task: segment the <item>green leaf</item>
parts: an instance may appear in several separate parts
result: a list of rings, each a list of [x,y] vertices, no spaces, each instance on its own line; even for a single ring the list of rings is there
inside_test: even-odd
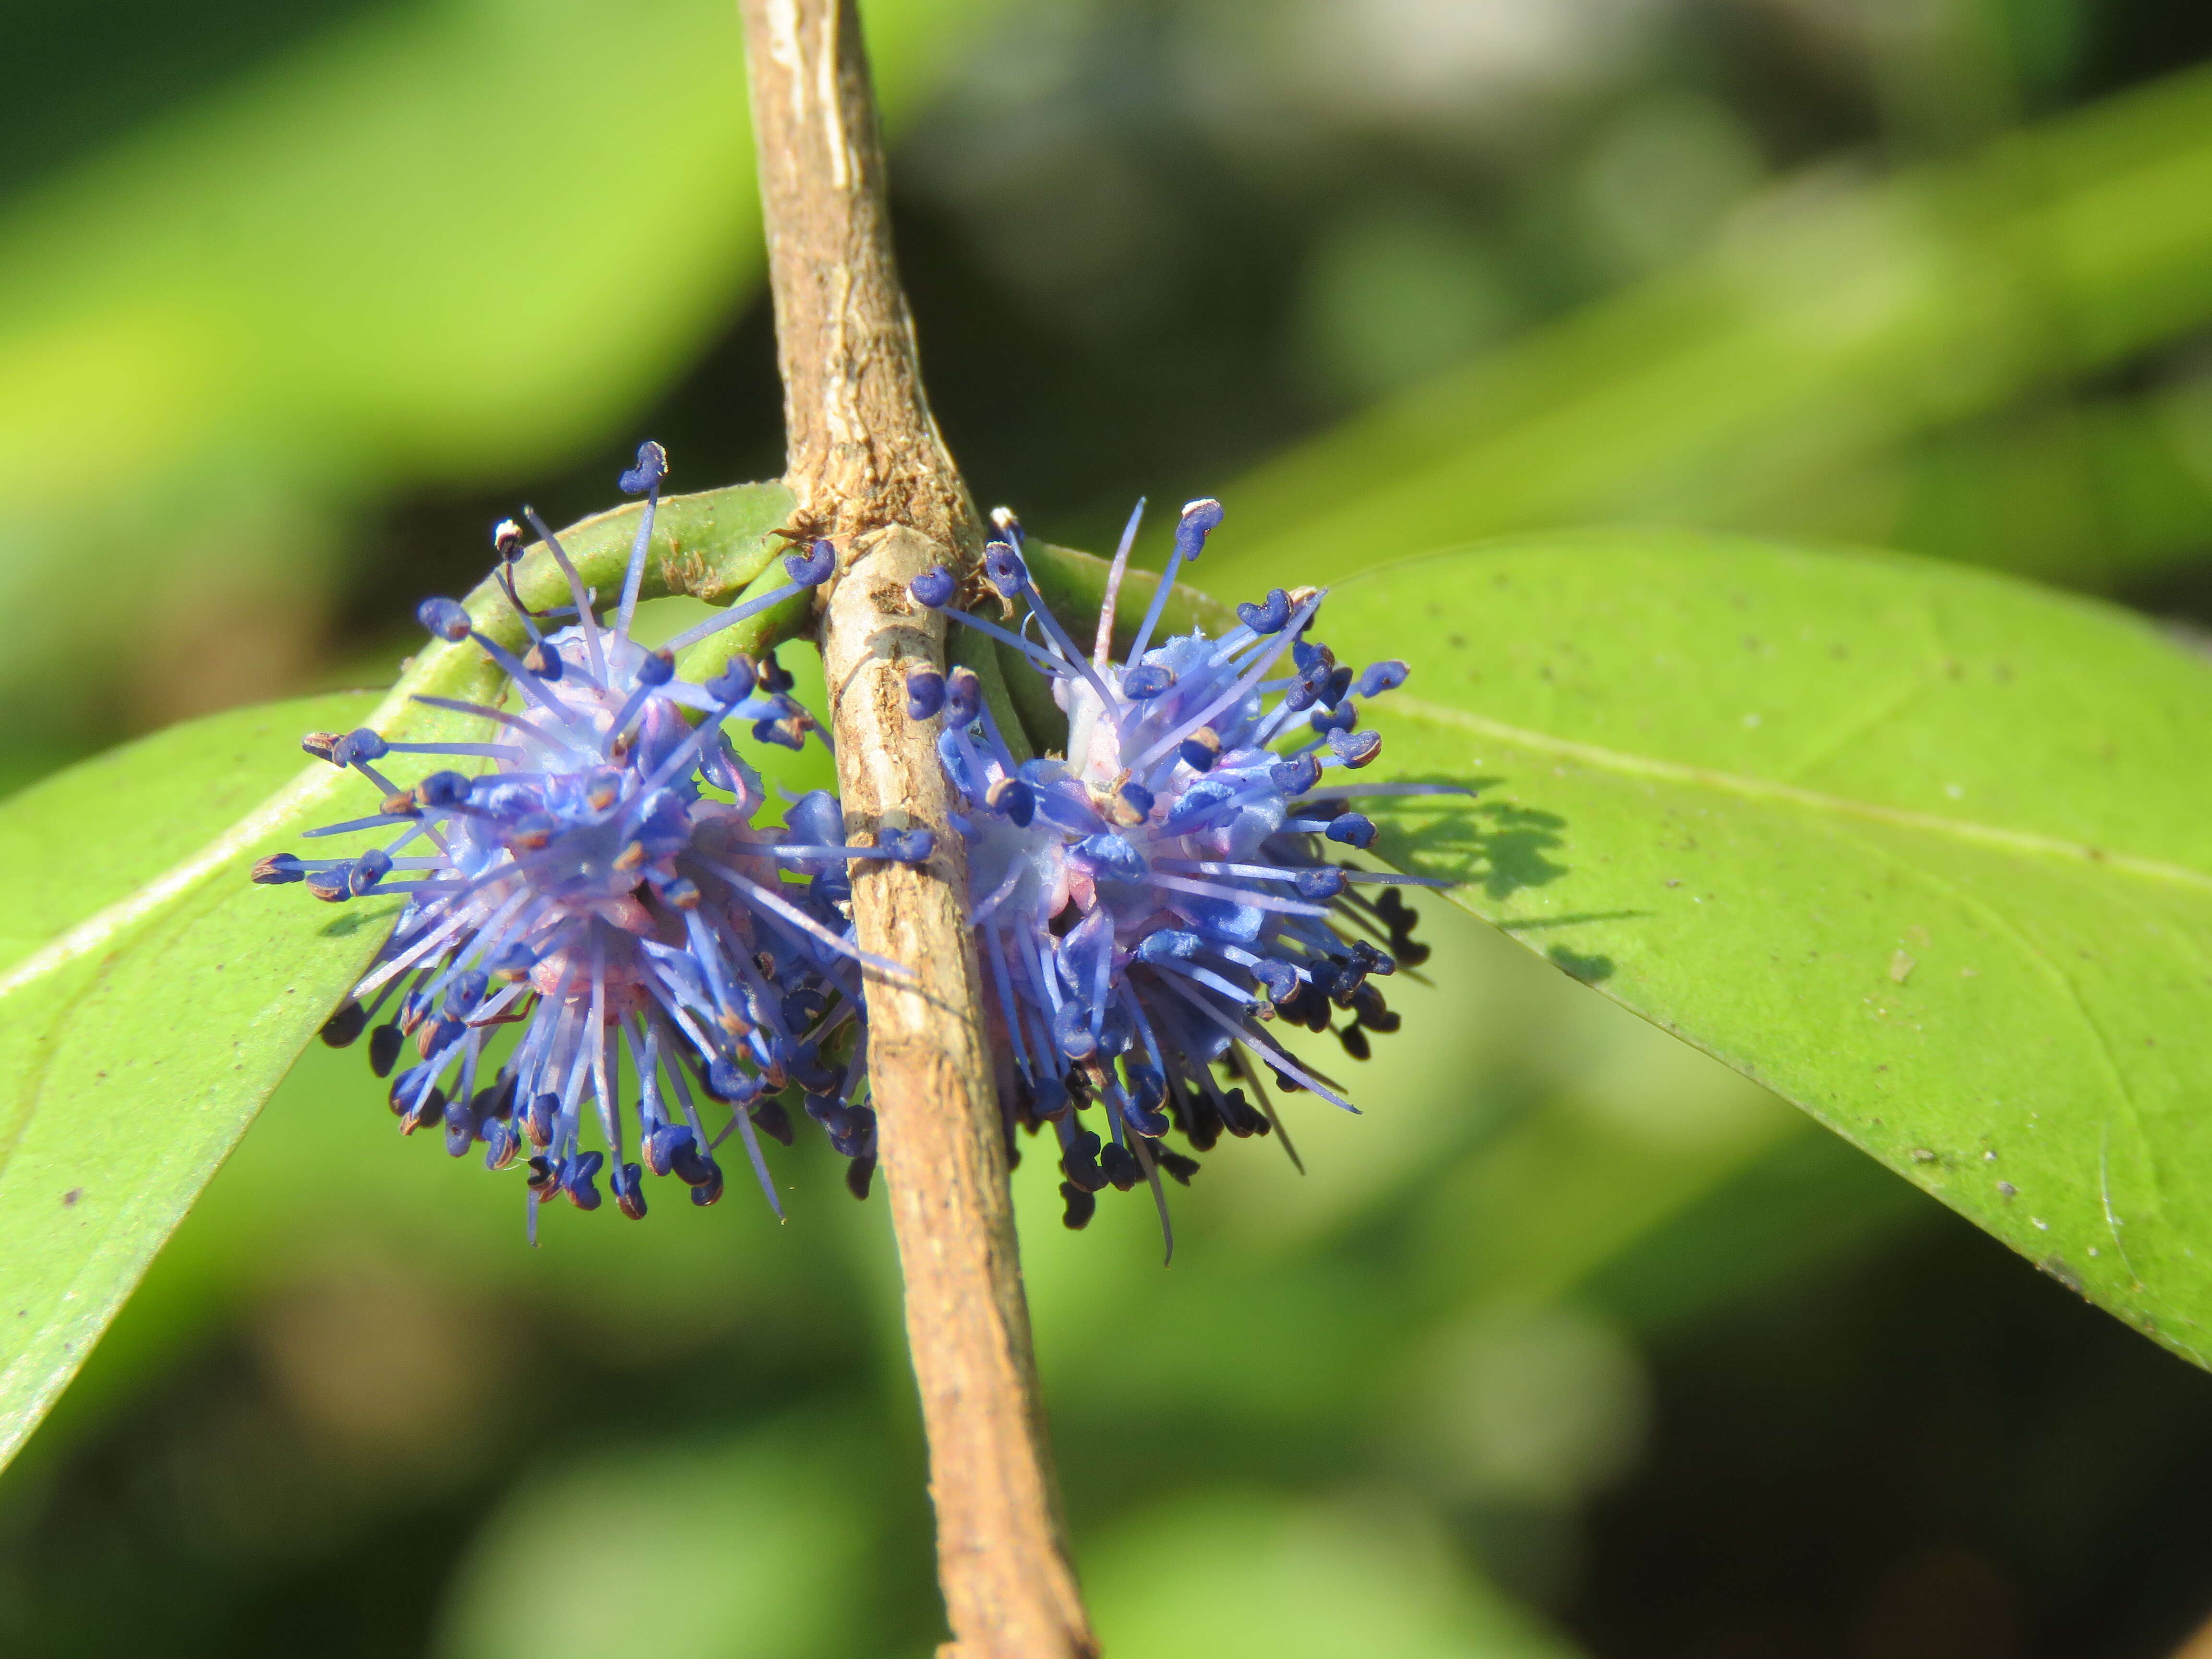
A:
[[[394,737],[475,736],[483,722],[409,702],[414,693],[479,701],[498,697],[502,680],[477,646],[432,644],[385,698],[321,698],[214,717],[88,763],[0,806],[7,934],[0,939],[0,1459],[13,1453],[62,1388],[210,1175],[376,949],[397,903],[327,908],[246,880],[255,857],[293,846],[301,830],[349,815],[361,781],[319,763],[301,770],[296,740],[302,729],[363,720]],[[647,567],[647,598],[681,592],[726,599],[770,569],[779,545],[767,535],[791,509],[788,492],[771,483],[664,501]],[[587,520],[561,535],[584,580],[604,595],[617,591],[641,510],[635,505]],[[541,547],[514,567],[522,599],[535,608],[566,600],[568,584]],[[781,606],[718,635],[720,652],[761,650],[805,623]],[[479,628],[513,641],[522,633],[503,597],[489,580],[470,598]],[[416,757],[390,769],[403,784],[432,769],[435,757]]]
[[[1385,1653],[1397,1659],[1571,1659],[1579,1650],[1468,1570],[1437,1517],[1399,1498],[1307,1505],[1261,1492],[1200,1488],[1127,1519],[1085,1555],[1102,1636],[1109,1651],[1168,1659],[1358,1659]]]
[[[1377,850],[1404,868],[1459,880],[1450,896],[1607,994],[1775,1090],[2104,1306],[2200,1364],[2212,1363],[2212,1147],[2200,1110],[2212,1060],[2212,803],[2202,758],[2212,747],[2212,669],[2136,617],[1988,575],[1897,557],[1804,551],[1691,534],[1617,534],[1530,540],[1408,562],[1346,583],[1329,602],[1325,635],[1346,660],[1403,656],[1411,682],[1365,708],[1396,776],[1472,781],[1477,796],[1395,803]]]
[[[821,1659],[871,1650],[869,1596],[854,1589],[870,1577],[871,1550],[886,1506],[847,1425],[835,1419],[786,1418],[739,1438],[717,1442],[692,1432],[671,1440],[566,1449],[507,1496],[457,1563],[434,1650],[452,1659],[587,1659],[626,1650],[665,1659]],[[548,1624],[544,1603],[549,1571],[565,1583],[561,1618]],[[635,1585],[681,1583],[683,1593],[638,1595]]]
[[[2015,433],[1994,465],[2014,488],[1918,523],[1911,446],[2201,329],[2212,310],[2212,74],[2197,70],[2005,137],[1978,155],[1863,188],[1812,179],[1749,216],[1706,254],[1422,384],[1275,458],[1223,495],[1232,515],[1203,575],[1217,592],[1239,594],[1284,579],[1328,581],[1416,548],[1565,524],[1656,522],[1894,543],[1911,526],[1924,550],[2106,576],[2195,554],[2212,526],[2212,497],[2192,483],[2179,506],[2142,513],[2134,470],[2163,464],[2148,431],[2116,454],[2102,418],[2058,442]]]
[[[425,0],[372,8],[0,204],[0,594],[42,617],[0,663],[0,684],[34,685],[43,674],[81,676],[109,621],[71,582],[88,563],[167,603],[193,578],[310,598],[348,545],[343,515],[395,486],[470,485],[562,463],[652,401],[756,292],[761,246],[739,19],[728,0]],[[879,0],[864,8],[872,58],[892,126],[912,111],[1000,0]]]
[[[468,477],[551,459],[660,386],[744,301],[757,266],[759,236],[739,20],[720,0],[567,0],[556,8],[434,0],[359,17],[13,201],[0,216],[0,499],[52,501],[222,442],[264,441],[258,465],[327,474]],[[866,8],[872,56],[894,119],[910,108],[994,3],[882,0]]]
[[[250,815],[243,836],[227,834],[231,818],[298,768],[299,732],[357,720],[374,705],[373,694],[340,694],[221,715],[184,726],[72,769],[0,807],[9,972],[0,977],[0,1451],[11,1451],[34,1424],[327,1008],[299,984],[301,959],[310,954],[354,963],[372,929],[327,936],[328,912],[296,949],[270,948],[270,894],[245,884],[238,857],[268,839],[269,815]]]

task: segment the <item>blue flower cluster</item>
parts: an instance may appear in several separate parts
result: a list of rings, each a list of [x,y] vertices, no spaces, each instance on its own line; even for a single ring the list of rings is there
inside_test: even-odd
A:
[[[969,670],[910,676],[908,712],[917,720],[943,716],[939,753],[961,805],[954,823],[967,842],[977,941],[1011,1072],[1011,1120],[1034,1132],[1049,1123],[1058,1143],[1066,1225],[1086,1224],[1100,1189],[1147,1182],[1166,1217],[1161,1171],[1187,1183],[1196,1161],[1163,1144],[1171,1127],[1202,1152],[1219,1139],[1281,1130],[1261,1077],[1352,1109],[1331,1081],[1292,1056],[1268,1028],[1278,1021],[1334,1033],[1354,1058],[1400,1024],[1374,981],[1425,958],[1397,886],[1443,884],[1328,860],[1332,849],[1369,848],[1376,826],[1349,805],[1358,797],[1455,792],[1444,786],[1344,782],[1380,753],[1380,734],[1359,729],[1359,702],[1402,684],[1405,665],[1386,660],[1356,672],[1308,636],[1324,596],[1316,590],[1271,591],[1218,640],[1195,631],[1153,642],[1174,579],[1223,518],[1219,503],[1202,499],[1182,508],[1171,559],[1124,662],[1111,660],[1117,597],[1143,507],[1133,514],[1113,565],[1092,647],[1085,653],[1037,596],[1024,561],[1019,522],[1001,508],[983,571],[1001,599],[1029,608],[1019,632],[955,609],[956,580],[936,568],[911,584],[916,600],[1015,649],[1048,679],[1070,728],[1066,756],[1018,762]],[[1084,1126],[1091,1106],[1103,1108],[1097,1128]]]
[[[307,751],[362,775],[383,797],[376,812],[309,832],[313,836],[389,829],[384,845],[348,858],[269,857],[253,872],[261,883],[301,883],[323,901],[404,895],[404,907],[373,967],[323,1030],[325,1042],[345,1047],[371,1027],[369,1057],[405,1133],[440,1127],[454,1157],[482,1145],[487,1167],[505,1168],[526,1152],[532,1234],[540,1201],[559,1194],[585,1211],[599,1207],[601,1171],[624,1214],[646,1213],[645,1172],[678,1177],[696,1205],[713,1204],[724,1188],[714,1152],[732,1130],[740,1135],[771,1206],[777,1204],[757,1131],[791,1142],[790,1116],[777,1097],[794,1084],[848,1164],[848,1185],[865,1196],[875,1163],[874,1118],[866,1096],[862,968],[893,969],[857,949],[845,906],[850,860],[927,858],[927,830],[851,847],[834,796],[816,791],[791,804],[781,830],[755,823],[766,791],[730,739],[729,722],[749,722],[754,740],[799,747],[815,726],[775,663],[732,656],[716,676],[695,685],[675,673],[678,651],[825,580],[835,565],[829,542],[785,556],[788,581],[649,651],[630,637],[666,456],[647,443],[621,487],[647,498],[618,605],[607,621],[556,537],[526,508],[525,518],[568,579],[574,609],[534,613],[520,603],[510,570],[526,540],[513,520],[496,527],[497,579],[531,643],[520,656],[480,630],[458,601],[428,599],[417,615],[435,638],[472,642],[503,670],[511,687],[497,708],[423,696],[419,702],[479,718],[492,728],[486,742],[398,743],[369,730],[307,735]],[[431,754],[474,769],[441,769],[403,789],[378,769],[386,754]]]

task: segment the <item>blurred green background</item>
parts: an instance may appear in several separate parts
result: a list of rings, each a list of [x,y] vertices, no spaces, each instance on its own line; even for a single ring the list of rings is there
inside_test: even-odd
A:
[[[1231,515],[1202,577],[1225,591],[1327,575],[1492,532],[1598,520],[1688,523],[1888,544],[2011,568],[2141,605],[2188,634],[2212,623],[2212,11],[2159,0],[882,0],[866,8],[894,138],[895,214],[936,405],[976,489],[1056,541],[1101,545],[1133,498],[1220,494]],[[1017,1175],[1039,1346],[1077,1547],[1109,1652],[1148,1659],[1796,1659],[2168,1655],[2212,1607],[2212,1382],[2112,1322],[1777,1103],[1503,940],[1425,903],[1431,986],[1397,993],[1407,1024],[1355,1078],[1365,1116],[1294,1116],[1305,1176],[1268,1143],[1224,1146],[1179,1201],[1174,1267],[1139,1195],[1067,1236],[1041,1157]],[[684,489],[775,472],[781,444],[732,6],[724,0],[0,1],[12,86],[0,109],[0,791],[131,734],[235,702],[389,678],[416,599],[481,574],[486,524],[527,497],[556,521],[601,506],[638,438],[662,439]],[[552,1218],[543,1250],[524,1248],[520,1187],[396,1138],[356,1056],[312,1052],[0,1489],[0,1652],[27,1655],[921,1656],[939,1636],[919,1445],[883,1206],[848,1200],[826,1156],[787,1155],[787,1225],[738,1188],[714,1211]]]

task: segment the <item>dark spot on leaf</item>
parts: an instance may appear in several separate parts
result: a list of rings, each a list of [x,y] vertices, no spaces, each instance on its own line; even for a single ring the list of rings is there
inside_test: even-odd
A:
[[[61,1202],[64,1207],[73,1206],[80,1200],[83,1194],[83,1189],[80,1187],[71,1188],[62,1196]]]
[[[1996,1186],[1996,1189],[2001,1195],[2007,1199],[2010,1199],[2017,1195],[2017,1188],[2010,1182],[2000,1181]]]

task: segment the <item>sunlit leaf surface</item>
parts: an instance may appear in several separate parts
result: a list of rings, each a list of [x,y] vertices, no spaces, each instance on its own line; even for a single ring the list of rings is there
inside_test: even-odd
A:
[[[2202,762],[2212,742],[2212,669],[2135,617],[1991,577],[1905,559],[1818,553],[1692,535],[1626,534],[1528,541],[1412,561],[1346,583],[1329,602],[1328,638],[1348,660],[1405,657],[1411,683],[1371,706],[1392,775],[1472,781],[1476,797],[1395,811],[1379,849],[1409,868],[1459,878],[1454,896],[1577,976],[1783,1094],[2096,1301],[2198,1363],[2212,1364],[2212,1134],[2201,1109],[2212,1066],[2212,802]]]

